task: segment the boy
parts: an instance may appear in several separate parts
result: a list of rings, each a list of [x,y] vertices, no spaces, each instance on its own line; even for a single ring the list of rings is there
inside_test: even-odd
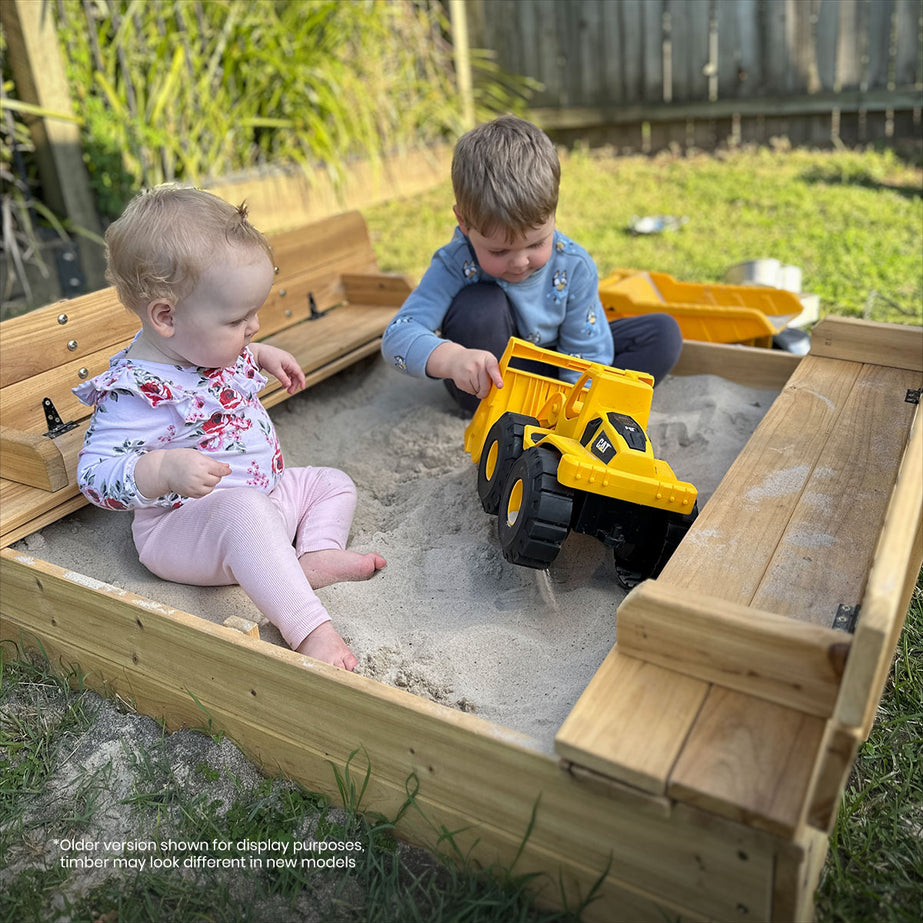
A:
[[[457,404],[471,413],[493,384],[502,387],[498,361],[511,335],[547,348],[616,367],[648,372],[658,381],[676,364],[683,343],[676,320],[662,313],[607,323],[598,295],[598,271],[588,252],[554,228],[561,168],[556,151],[548,136],[529,121],[506,115],[472,130],[460,137],[453,155],[452,177],[458,226],[451,241],[434,255],[432,264],[384,333],[382,354],[399,370],[418,377],[442,378]]]

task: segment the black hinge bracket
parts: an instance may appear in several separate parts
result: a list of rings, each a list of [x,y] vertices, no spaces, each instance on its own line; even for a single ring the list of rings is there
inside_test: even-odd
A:
[[[325,312],[321,312],[318,308],[313,292],[309,292],[307,297],[310,311],[309,320],[315,320],[324,316]]]
[[[46,397],[42,401],[42,405],[49,430],[43,434],[53,439],[77,427],[77,423],[73,421],[66,423],[63,422],[51,399]]]
[[[840,604],[837,609],[832,625],[834,629],[842,630],[850,633],[854,633],[860,610],[860,605],[851,606]]]
[[[905,397],[905,402],[913,404],[919,404],[921,395],[923,393],[923,389],[907,389]]]

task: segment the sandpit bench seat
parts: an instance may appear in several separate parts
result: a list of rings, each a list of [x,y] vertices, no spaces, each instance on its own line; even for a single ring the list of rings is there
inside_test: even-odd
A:
[[[570,770],[649,792],[668,811],[687,804],[778,838],[777,871],[769,901],[773,920],[809,919],[814,890],[841,795],[859,745],[869,734],[923,556],[923,433],[919,405],[923,368],[923,329],[829,318],[813,330],[811,347],[659,577],[636,587],[618,608],[616,645],[557,734],[556,750]]]
[[[120,304],[113,288],[62,301],[0,324],[0,470],[0,546],[4,547],[85,504],[75,484],[76,460],[92,410],[78,401],[70,389],[105,370],[112,355],[128,344],[140,325],[137,317]],[[275,282],[261,311],[259,338],[292,352],[303,367],[309,386],[379,350],[381,333],[411,288],[405,277],[380,273],[365,222],[359,212],[347,212],[271,238],[275,263]],[[273,377],[260,397],[267,408],[289,397]],[[54,417],[62,423],[55,429]]]

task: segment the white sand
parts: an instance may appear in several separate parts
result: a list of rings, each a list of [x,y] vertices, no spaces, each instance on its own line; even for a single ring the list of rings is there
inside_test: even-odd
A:
[[[625,593],[615,581],[611,555],[597,540],[572,534],[547,573],[516,567],[503,560],[496,537],[496,520],[483,512],[476,494],[476,469],[462,447],[466,418],[454,409],[441,384],[410,379],[389,369],[380,358],[365,361],[272,410],[288,465],[330,465],[342,468],[356,480],[360,498],[349,547],[381,552],[389,566],[367,583],[340,584],[318,591],[336,626],[360,659],[357,671],[452,707],[462,708],[533,737],[537,747],[551,753],[554,734],[616,639],[615,612]],[[657,456],[668,461],[679,478],[695,483],[703,506],[776,395],[745,388],[711,376],[667,378],[656,390],[648,433]],[[258,620],[259,614],[239,587],[202,588],[166,583],[152,576],[137,562],[130,536],[130,515],[88,507],[19,543],[45,560],[219,623],[232,614]],[[263,619],[262,639],[280,644],[278,632]]]

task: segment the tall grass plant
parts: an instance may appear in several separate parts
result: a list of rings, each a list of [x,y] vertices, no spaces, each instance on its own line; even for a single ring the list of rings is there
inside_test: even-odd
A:
[[[117,216],[125,202],[139,187],[177,180],[195,183],[268,164],[325,165],[331,175],[343,174],[353,158],[373,159],[412,146],[424,146],[456,135],[462,126],[461,103],[456,92],[452,52],[444,8],[439,2],[404,0],[248,0],[145,0],[55,0],[58,32],[77,109],[82,113],[87,164],[104,214]],[[482,55],[478,86],[481,112],[514,106],[528,84],[503,77]]]

